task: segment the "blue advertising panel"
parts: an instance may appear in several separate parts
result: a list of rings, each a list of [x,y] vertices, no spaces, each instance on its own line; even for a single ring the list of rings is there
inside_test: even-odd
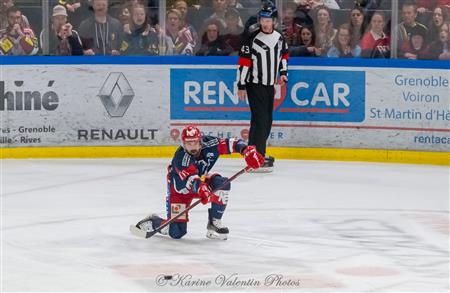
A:
[[[276,93],[274,105],[274,120],[289,121],[356,122],[362,122],[365,118],[365,71],[315,70],[289,70],[289,82],[287,87],[276,86]],[[247,101],[240,101],[237,96],[236,75],[238,71],[231,69],[171,69],[170,83],[171,109],[171,119],[230,120],[247,120],[251,117]]]

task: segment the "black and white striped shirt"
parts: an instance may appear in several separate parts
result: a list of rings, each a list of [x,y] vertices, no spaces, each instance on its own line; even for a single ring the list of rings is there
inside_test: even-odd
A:
[[[287,70],[288,48],[283,36],[275,30],[270,34],[264,33],[260,29],[249,36],[244,41],[239,54],[238,85],[238,89],[245,89],[245,85],[248,83],[260,84],[269,86],[273,85],[277,81],[278,75],[287,75]]]

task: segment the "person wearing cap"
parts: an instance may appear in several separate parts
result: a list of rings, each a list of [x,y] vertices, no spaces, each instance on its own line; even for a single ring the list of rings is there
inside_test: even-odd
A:
[[[199,198],[204,205],[210,204],[208,211],[207,237],[211,239],[227,240],[229,229],[223,225],[221,221],[228,203],[231,185],[227,177],[211,171],[221,155],[233,153],[239,153],[244,157],[247,168],[258,169],[264,162],[263,156],[257,152],[254,146],[246,144],[243,140],[236,138],[221,138],[202,134],[199,128],[194,125],[187,125],[181,132],[181,145],[176,151],[170,165],[168,166],[166,207],[167,211],[167,218],[163,219],[156,214],[152,214],[138,222],[135,227],[146,232],[154,231],[171,218],[180,217],[160,231],[159,234],[168,235],[174,239],[181,239],[187,232],[187,224],[189,220],[188,212],[182,215],[179,214],[190,206],[194,198]]]
[[[266,146],[267,140],[270,134],[273,120],[273,109],[275,90],[274,85],[278,82],[283,86],[287,81],[287,73],[288,47],[282,34],[275,30],[275,26],[277,14],[277,8],[271,3],[266,3],[260,11],[258,23],[259,27],[255,32],[246,34],[243,41],[240,51],[238,63],[239,67],[237,72],[238,94],[239,99],[243,101],[247,98],[250,107],[251,117],[249,135],[249,145],[255,145],[259,153],[266,155]],[[270,156],[266,157],[263,170],[270,172],[273,168],[274,158]]]
[[[410,40],[403,43],[399,57],[400,58],[416,60],[419,59],[429,59],[428,45],[426,43],[426,37],[427,31],[419,25],[410,30]]]
[[[68,17],[67,11],[65,7],[61,5],[57,5],[53,7],[51,21],[51,27],[49,32],[45,29],[42,30],[40,34],[40,40],[41,50],[43,50],[44,46],[48,46],[49,50],[49,55],[69,56],[72,55],[83,55],[81,40],[77,32],[72,29],[72,25],[67,21]]]

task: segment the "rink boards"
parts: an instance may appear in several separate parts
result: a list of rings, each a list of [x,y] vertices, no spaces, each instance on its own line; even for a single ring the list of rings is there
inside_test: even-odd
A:
[[[239,137],[247,140],[250,114],[247,101],[240,101],[236,95],[236,58],[204,58],[172,57],[145,58],[135,57],[100,57],[90,58],[38,57],[33,59],[27,58],[8,58],[1,61],[0,98],[2,158],[45,157],[170,157],[179,142],[181,129],[188,123],[196,122],[206,134],[222,137]],[[269,139],[270,153],[279,158],[378,161],[449,165],[450,125],[450,62],[412,62],[401,60],[369,60],[305,59],[291,58],[288,87],[276,86],[273,129]]]

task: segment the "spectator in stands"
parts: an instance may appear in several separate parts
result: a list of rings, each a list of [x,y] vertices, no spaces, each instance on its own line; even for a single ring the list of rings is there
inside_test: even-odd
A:
[[[315,37],[314,30],[312,26],[303,26],[300,31],[298,45],[294,46],[288,47],[289,55],[293,57],[316,57],[322,55],[322,49],[315,47]]]
[[[142,4],[134,4],[130,10],[131,15],[130,22],[124,25],[123,32],[121,36],[121,42],[120,51],[122,55],[159,55],[159,39],[157,33],[150,25],[146,7]]]
[[[244,28],[239,25],[239,17],[240,19],[239,13],[236,9],[232,8],[228,8],[226,14],[225,13],[226,29],[225,34],[223,38],[225,42],[233,48],[233,51],[237,52],[240,50],[241,46],[242,32],[243,34]]]
[[[372,16],[370,22],[369,29],[364,35],[362,39],[360,44],[362,52],[361,53],[361,57],[372,58],[390,58],[390,40],[388,36],[384,33],[385,21],[384,14],[380,11],[376,11]]]
[[[416,26],[411,32],[411,36],[409,41],[405,41],[402,46],[399,56],[399,58],[410,59],[414,60],[421,59],[428,59],[429,57],[428,47],[426,43],[426,30],[420,26]]]
[[[221,28],[221,29],[225,29],[226,28],[225,17],[225,13],[227,9],[227,1],[225,0],[212,0],[213,8],[213,14],[207,18],[204,22],[204,26],[205,26],[212,20],[216,20],[220,22]]]
[[[427,36],[427,39],[429,43],[439,38],[439,34],[440,28],[443,24],[445,22],[449,20],[448,11],[444,6],[437,6],[433,11],[433,15],[428,27],[429,29]]]
[[[72,55],[83,55],[83,50],[80,38],[77,32],[71,28],[73,28],[71,23],[67,22],[68,16],[66,8],[61,5],[56,5],[53,9],[51,21],[51,27],[49,33],[44,28],[40,34],[40,40],[41,50],[43,50],[44,46],[48,46],[49,51],[49,55],[71,56]]]
[[[58,3],[60,5],[65,6],[66,9],[68,13],[68,20],[74,27],[78,27],[83,19],[86,18],[86,17],[92,8],[91,5],[91,0],[59,0]]]
[[[305,0],[301,0],[298,4],[297,10],[296,11],[295,22],[299,24],[301,26],[313,26],[314,22],[313,18],[311,17],[313,10],[312,6]]]
[[[226,43],[220,35],[220,30],[219,32],[220,25],[218,21],[212,20],[206,25],[207,29],[202,38],[202,44],[200,50],[195,54],[198,56],[228,56],[233,52],[233,48]]]
[[[238,9],[242,9],[245,7],[237,0],[229,0],[225,1],[227,2],[227,9],[231,8]]]
[[[322,53],[325,55],[330,47],[331,47],[337,31],[333,26],[333,23],[331,19],[330,10],[325,6],[319,6],[316,10],[314,21],[316,39],[315,46],[322,49]]]
[[[188,10],[188,5],[186,1],[184,0],[176,0],[174,3],[172,8],[176,9],[181,13],[183,20],[183,22],[186,22],[186,17]]]
[[[167,46],[166,51],[166,55],[193,55],[195,46],[193,37],[189,29],[183,26],[182,21],[182,15],[178,10],[174,9],[169,9],[166,14],[166,42]]]
[[[295,19],[295,14],[297,7],[294,2],[287,2],[283,7],[283,11],[282,15],[283,19],[282,24],[282,32],[285,38],[286,44],[287,42],[288,47],[296,45],[295,41],[296,42],[298,38],[300,32],[301,26],[294,21]]]
[[[440,60],[450,60],[450,22],[445,22],[440,28],[439,39],[435,40],[430,46],[429,50],[431,59]]]
[[[219,21],[221,26],[220,30],[223,31],[227,28],[226,27],[225,14],[228,6],[226,0],[212,0],[213,8],[214,13],[210,16],[208,17],[204,23],[204,26],[208,24],[211,20],[217,20]],[[239,26],[243,26],[242,20],[239,17]]]
[[[108,0],[92,0],[92,6],[94,11],[94,15],[86,19],[80,24],[79,31],[83,46],[85,55],[119,55],[119,37],[121,34],[123,29],[119,20],[108,15]]]
[[[362,7],[360,6],[356,6],[351,10],[350,15],[350,21],[351,37],[351,41],[353,46],[359,44],[364,33],[365,33],[366,29],[366,24],[364,11]]]
[[[426,26],[416,21],[417,15],[417,7],[415,3],[411,1],[412,2],[408,1],[402,4],[402,17],[403,21],[399,24],[398,29],[398,36],[399,46],[400,48],[404,41],[409,41],[411,32],[416,26],[419,26],[426,30],[428,30]]]
[[[333,46],[328,50],[327,57],[351,58],[356,57],[360,57],[361,51],[360,46],[351,42],[351,29],[349,24],[342,24],[339,28],[336,37],[333,42]]]
[[[158,18],[159,8],[159,4],[160,0],[147,0],[148,3],[149,15],[151,23],[149,24],[153,25],[157,24],[159,22]]]
[[[181,18],[182,26],[185,28],[189,30],[193,38],[193,43],[194,49],[199,43],[199,39],[198,34],[196,30],[192,25],[187,22],[187,18],[188,6],[186,1],[184,0],[176,0],[174,4],[174,8],[180,12],[181,14],[182,20]]]
[[[131,9],[131,5],[129,4],[121,4],[119,8],[117,14],[117,18],[123,26],[126,24],[130,23],[131,19],[131,15],[130,11]]]
[[[8,9],[9,8],[14,6],[14,1],[12,0],[0,0],[0,30],[5,28],[8,27],[8,20],[7,13],[6,13]],[[28,19],[25,15],[22,14],[22,26],[25,28],[29,28],[30,26]]]
[[[365,14],[365,18],[368,19],[372,19],[373,14],[377,11],[386,11],[387,16],[389,15],[387,11],[392,11],[392,0],[355,0],[355,4],[364,8],[366,12]],[[403,0],[399,0],[399,2],[405,1]],[[385,22],[389,24],[389,20]]]
[[[22,14],[18,7],[12,6],[6,10],[6,15],[8,24],[6,28],[0,30],[0,55],[12,55],[16,56],[21,55],[35,55],[38,51],[38,42],[33,31],[30,27],[25,27],[23,21]]]

